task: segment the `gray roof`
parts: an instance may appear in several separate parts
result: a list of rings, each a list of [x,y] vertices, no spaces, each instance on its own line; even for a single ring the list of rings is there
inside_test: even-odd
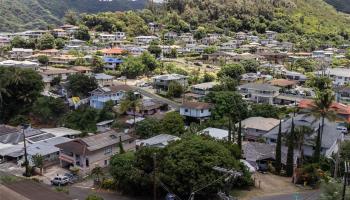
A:
[[[5,125],[0,125],[0,143],[7,144],[17,144],[23,141],[23,130],[19,128],[9,126]],[[43,132],[37,129],[29,128],[24,131],[25,135],[28,138],[37,135],[42,134]]]
[[[187,78],[188,77],[183,75],[177,74],[169,74],[165,75],[161,75],[153,77],[153,79],[163,80],[167,81],[166,80],[170,81],[168,80],[178,80]]]
[[[138,145],[143,146],[161,147],[160,148],[167,146],[171,141],[181,140],[180,139],[179,137],[167,134],[161,134],[156,136],[140,141]]]
[[[112,76],[102,73],[97,73],[99,74],[95,74],[95,79],[100,80],[109,80],[114,78],[114,76]]]
[[[295,118],[294,116],[294,121],[295,127],[306,126],[310,127],[313,131],[314,132],[310,135],[305,137],[305,139],[304,144],[311,145],[313,146],[315,142],[315,139],[317,135],[317,131],[319,127],[320,121],[320,120],[311,115],[302,114],[298,114]],[[337,129],[338,124],[335,122],[330,122],[329,120],[325,119],[324,134],[323,132],[322,141],[322,147],[327,149],[331,147],[336,141],[337,139],[342,137],[342,135],[341,131]],[[282,133],[287,134],[289,134],[291,129],[292,119],[293,118],[290,118],[282,122]],[[277,139],[278,132],[279,126],[277,126],[263,136],[266,138],[275,139]]]
[[[90,151],[93,151],[106,147],[119,143],[120,136],[122,137],[122,141],[126,141],[127,140],[132,139],[130,136],[123,133],[118,133],[113,130],[111,130],[103,133],[80,139],[81,140],[87,145],[87,149]]]
[[[276,145],[274,144],[270,144],[254,142],[246,142],[248,143],[243,143],[243,148],[242,146],[243,152],[243,157],[249,162],[254,162],[262,160],[270,159],[275,160]],[[283,164],[286,164],[288,147],[282,146],[281,156],[281,160]]]
[[[242,88],[258,90],[263,91],[279,91],[280,88],[275,86],[269,85],[271,84],[267,84],[251,83],[246,83],[248,84],[244,84],[237,87],[240,88]]]
[[[29,155],[34,155],[39,154],[45,156],[43,155],[48,155],[59,151],[59,148],[55,147],[55,145],[70,141],[73,140],[65,137],[56,137],[54,138],[42,141],[29,145],[27,149]]]
[[[260,130],[265,131],[269,131],[279,125],[279,120],[273,118],[255,117],[251,117],[246,119],[241,122],[242,126],[242,128],[247,128]]]

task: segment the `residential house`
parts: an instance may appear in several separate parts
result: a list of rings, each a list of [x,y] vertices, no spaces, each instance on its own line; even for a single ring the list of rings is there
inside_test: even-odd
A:
[[[96,125],[98,133],[99,132],[104,132],[108,130],[110,130],[111,127],[114,121],[115,120],[106,120],[104,121],[98,122]]]
[[[162,25],[155,22],[150,22],[148,25],[149,28],[152,33],[158,32],[162,29]]]
[[[0,66],[7,67],[15,67],[29,69],[27,68],[31,69],[36,70],[39,68],[39,64],[37,62],[25,61],[8,60],[3,60],[5,61],[0,61]]]
[[[99,42],[101,42],[106,43],[111,42],[116,40],[116,35],[112,34],[108,34],[102,33],[98,35]]]
[[[208,119],[211,115],[211,109],[212,105],[208,103],[202,102],[185,102],[181,105],[180,110],[180,115],[190,119],[200,120]]]
[[[193,37],[193,34],[191,33],[184,33],[182,34],[178,37],[179,42],[180,41],[181,41],[186,44],[195,44],[196,42]]]
[[[97,81],[99,86],[101,87],[112,86],[113,84],[113,82],[114,76],[112,76],[102,73],[97,73],[99,74],[95,74],[95,78]]]
[[[152,41],[160,39],[158,37],[154,36],[138,36],[136,37],[135,38],[135,44],[142,46],[143,45],[149,45]]]
[[[279,95],[279,91],[280,89],[279,87],[271,86],[273,85],[262,83],[264,84],[254,83],[246,83],[248,84],[241,85],[237,87],[237,90],[248,100],[258,103],[262,103],[273,104],[273,99]]]
[[[348,68],[327,68],[326,70],[322,71],[315,72],[315,73],[317,76],[321,76],[325,75],[330,77],[332,80],[334,85],[338,86],[342,86],[350,83],[350,69]]]
[[[213,138],[219,140],[228,140],[228,130],[221,129],[209,127],[199,132],[198,134],[212,137]]]
[[[121,141],[124,151],[134,151],[136,146],[135,145],[135,140],[130,136],[126,134],[122,133],[118,133],[112,130],[106,132],[98,134],[83,138],[79,138],[62,144],[56,145],[60,150],[60,154],[59,156],[61,167],[65,168],[74,167],[78,168],[80,173],[85,175],[90,173],[93,168],[98,167],[106,167],[110,164],[110,160],[112,156],[119,153],[120,149],[119,145]]]
[[[297,83],[297,82],[293,80],[283,79],[274,79],[270,81],[269,80],[269,84],[271,84],[271,85],[279,87],[283,89],[292,89],[296,87]]]
[[[169,143],[174,142],[181,139],[179,137],[167,134],[160,134],[153,137],[146,139],[138,141],[137,142],[137,147],[141,148],[144,147],[153,147],[162,148],[166,147]]]
[[[143,117],[153,115],[159,113],[162,109],[167,110],[167,105],[158,101],[154,99],[145,98],[141,100],[141,105],[139,109],[135,113],[130,109],[125,112],[128,113],[126,114],[134,116],[133,115],[140,117]]]
[[[279,120],[273,118],[255,117],[251,117],[241,121],[241,123],[242,131],[244,135],[244,139],[250,141],[258,141],[265,134],[270,131],[274,128],[279,125]],[[236,127],[238,127],[238,124],[236,124]]]
[[[120,48],[113,48],[109,49],[106,49],[100,50],[104,55],[106,57],[112,57],[121,56],[123,54],[124,50]]]
[[[198,100],[202,99],[213,90],[211,89],[218,83],[214,82],[205,82],[207,83],[203,83],[194,85],[191,86],[191,91],[190,93],[186,93],[185,96],[188,98],[192,98]]]
[[[350,123],[350,106],[341,103],[335,102],[333,102],[330,107],[330,109],[336,113],[337,117],[337,121],[343,121],[347,123]],[[314,101],[311,99],[304,99],[299,102],[298,106],[301,110],[305,110],[307,111],[311,110],[314,106]]]
[[[74,63],[76,61],[77,57],[74,57],[76,56],[65,54],[67,55],[62,55],[51,57],[49,59],[49,64],[56,65],[68,65]]]
[[[48,32],[49,31],[43,30],[27,30],[29,31],[19,32],[21,33],[16,33],[18,36],[26,39],[36,39],[40,38],[40,37]]]
[[[295,80],[301,83],[305,83],[305,82],[307,79],[306,75],[302,74],[303,73],[293,71],[283,70],[281,73],[281,75],[285,77],[287,79],[291,80]]]
[[[53,29],[51,32],[53,36],[54,36],[58,38],[64,38],[68,37],[68,33],[63,29]]]
[[[104,65],[105,63],[104,68],[106,70],[114,70],[118,69],[118,68],[123,62],[123,60],[119,58],[109,57],[104,57],[103,59],[104,61]]]
[[[51,57],[60,56],[61,54],[60,50],[54,49],[45,49],[47,50],[43,50],[39,51],[39,55],[45,55],[49,57]]]
[[[247,34],[243,32],[237,32],[236,35],[236,39],[241,40],[246,40],[247,36]]]
[[[265,34],[269,40],[275,40],[277,36],[277,32],[273,31],[266,31]]]
[[[88,75],[86,76],[91,76],[92,74],[92,68],[84,66],[74,66],[69,69],[76,71],[81,74]]]
[[[164,34],[164,39],[170,41],[172,41],[173,39],[173,41],[177,39],[178,37],[178,33],[177,33],[173,31],[170,31]]]
[[[115,35],[115,37],[117,41],[126,40],[126,33],[124,32],[116,32]]]
[[[2,47],[9,46],[11,42],[10,38],[2,36],[0,36],[0,47]]]
[[[341,103],[350,105],[350,87],[344,87],[340,89],[336,92],[336,100]]]
[[[243,142],[242,147],[243,155],[242,155],[245,160],[251,165],[257,169],[263,171],[267,170],[268,166],[268,163],[273,163],[276,159],[276,144],[269,144],[254,142]],[[282,146],[281,149],[281,162],[283,166],[286,166],[287,162],[287,155],[288,149],[286,146]],[[294,156],[293,160],[295,165],[300,153],[296,150],[294,152]]]
[[[130,86],[126,85],[113,85],[115,86],[105,87],[100,87],[90,92],[91,96],[90,97],[90,106],[97,109],[101,109],[104,107],[105,103],[109,101],[113,101],[116,104],[120,102],[124,96],[126,92],[131,91],[132,89]]]
[[[169,74],[165,75],[161,75],[153,77],[152,76],[153,82],[153,87],[158,91],[168,91],[168,87],[170,83],[175,81],[185,88],[188,86],[188,77],[183,75],[177,74]]]
[[[311,115],[305,114],[299,114],[294,117],[287,119],[282,122],[281,130],[284,138],[290,134],[292,124],[292,120],[294,120],[295,129],[298,129],[300,127],[307,127],[311,128],[311,132],[309,134],[305,134],[303,143],[301,147],[304,155],[309,157],[313,156],[314,152],[316,139],[318,130],[321,123],[321,119],[318,119]],[[337,128],[339,125],[338,123],[329,121],[330,120],[325,119],[325,124],[323,128],[324,131],[322,137],[321,150],[321,154],[329,158],[334,152],[335,154],[338,150],[338,142],[343,140],[343,133]],[[276,143],[279,130],[279,126],[277,126],[263,136],[266,140],[268,144],[274,144]],[[294,149],[298,149],[298,144],[296,144]]]
[[[25,60],[27,58],[31,57],[33,54],[34,53],[32,49],[16,48],[11,48],[13,49],[9,52],[10,54],[10,58],[14,60]]]
[[[49,67],[51,68],[41,68],[41,71],[38,73],[42,76],[45,87],[45,90],[49,90],[51,82],[52,82],[54,78],[58,78],[59,77],[63,81],[67,80],[68,76],[73,75],[78,73],[77,71],[73,70],[66,69],[60,68],[53,68]]]
[[[131,54],[132,55],[137,56],[141,55],[145,50],[146,52],[146,49],[141,47],[130,45],[129,46],[125,46],[123,47],[124,51],[125,51]]]

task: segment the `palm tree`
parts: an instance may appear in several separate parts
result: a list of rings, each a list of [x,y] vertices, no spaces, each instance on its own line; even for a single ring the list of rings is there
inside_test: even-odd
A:
[[[310,127],[306,126],[300,126],[295,129],[295,136],[296,142],[298,146],[300,154],[300,158],[298,163],[300,167],[303,163],[304,149],[303,150],[305,136],[308,136],[312,134],[313,132],[313,131]]]
[[[121,102],[120,108],[121,112],[125,113],[126,112],[129,110],[132,110],[133,114],[134,121],[133,125],[135,126],[136,120],[136,112],[139,111],[142,105],[142,103],[140,97],[133,92],[134,91],[130,91],[126,93],[122,101]]]
[[[280,174],[282,166],[281,160],[281,156],[282,140],[282,120],[280,120],[278,134],[276,147],[276,151],[275,149],[276,154],[275,159],[276,157],[275,165],[276,173],[279,174]]]
[[[327,89],[325,90],[316,92],[316,97],[313,102],[313,104],[310,110],[310,114],[314,116],[318,119],[321,119],[321,125],[320,136],[318,139],[321,141],[316,141],[321,144],[324,130],[325,120],[326,119],[330,121],[334,121],[336,117],[336,113],[331,108],[334,98],[333,92],[331,90]],[[315,149],[315,151],[319,151],[321,149]]]

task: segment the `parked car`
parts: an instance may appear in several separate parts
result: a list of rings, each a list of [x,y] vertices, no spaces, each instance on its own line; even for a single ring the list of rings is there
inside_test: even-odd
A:
[[[63,185],[67,185],[70,181],[68,177],[66,176],[58,176],[54,177],[51,181],[52,186],[53,185],[57,185],[59,186]]]
[[[78,176],[71,173],[66,173],[63,175],[69,178],[69,182],[72,183],[74,183],[78,181],[79,177]]]

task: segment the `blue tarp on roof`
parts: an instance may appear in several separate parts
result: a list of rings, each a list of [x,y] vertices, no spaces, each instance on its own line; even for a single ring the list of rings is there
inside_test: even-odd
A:
[[[119,64],[123,63],[123,60],[119,58],[108,57],[104,57],[104,62],[107,63],[114,63]]]

